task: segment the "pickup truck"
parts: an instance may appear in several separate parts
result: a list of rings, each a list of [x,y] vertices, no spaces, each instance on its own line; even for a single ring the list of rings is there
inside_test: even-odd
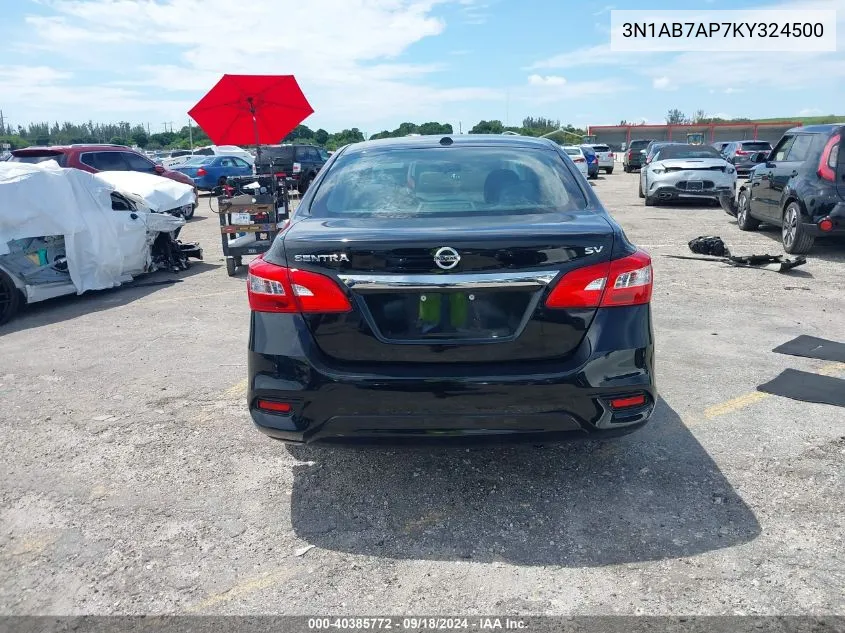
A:
[[[280,145],[261,146],[260,153],[255,162],[257,175],[277,174],[283,173],[294,181],[300,193],[304,193],[314,178],[329,158],[327,153],[324,149],[317,146],[304,144],[286,144]]]

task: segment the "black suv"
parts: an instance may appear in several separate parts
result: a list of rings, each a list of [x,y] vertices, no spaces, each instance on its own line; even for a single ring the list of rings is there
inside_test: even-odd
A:
[[[639,139],[631,141],[623,155],[623,169],[627,174],[636,169],[640,169],[644,161],[644,157],[640,151],[647,148],[653,139]]]
[[[317,146],[304,144],[287,144],[281,145],[261,146],[260,156],[255,159],[256,170],[259,175],[278,173],[284,173],[296,182],[298,191],[303,194],[328,159],[328,153],[322,148]]]
[[[772,146],[768,141],[748,140],[731,142],[720,151],[729,163],[734,165],[738,176],[748,175],[755,165],[749,158],[756,152],[771,152]]]
[[[782,239],[784,250],[792,254],[802,254],[810,251],[817,236],[845,235],[845,152],[840,151],[845,124],[838,123],[794,128],[786,132],[770,153],[761,152],[753,154],[751,158],[755,165],[750,174],[750,179],[741,185],[736,200],[729,194],[721,198],[722,207],[729,213],[736,216],[739,229],[747,231],[755,230],[762,223],[782,227]]]

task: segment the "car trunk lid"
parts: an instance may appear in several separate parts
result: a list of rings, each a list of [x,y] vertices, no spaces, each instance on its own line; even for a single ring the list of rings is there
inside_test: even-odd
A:
[[[613,230],[604,217],[589,211],[499,217],[451,218],[432,229],[430,219],[307,219],[294,223],[283,237],[287,266],[329,275],[345,288],[352,299],[353,311],[346,314],[306,315],[305,319],[319,349],[334,360],[363,363],[460,363],[556,359],[570,355],[579,346],[593,318],[595,308],[569,310],[545,308],[544,299],[560,274],[586,265],[609,262],[613,244]]]

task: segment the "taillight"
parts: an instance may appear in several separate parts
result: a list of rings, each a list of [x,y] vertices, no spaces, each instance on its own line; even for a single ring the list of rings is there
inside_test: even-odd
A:
[[[633,158],[634,152],[629,150],[628,155],[629,160]]]
[[[608,159],[614,159],[615,157],[613,152],[610,152],[608,156]]]
[[[283,414],[290,413],[292,409],[292,405],[288,403],[273,401],[259,400],[256,403],[258,409],[273,413],[279,413]]]
[[[581,157],[577,157],[573,159],[575,163],[581,163],[585,162],[585,159]]]
[[[196,173],[196,175],[201,177],[207,175],[207,171],[203,168],[199,168]]]
[[[821,178],[835,183],[836,176],[835,171],[836,163],[836,159],[838,155],[839,145],[841,138],[838,134],[830,138],[825,146],[820,159],[817,171],[817,175]]]
[[[741,150],[739,149],[735,151],[736,156],[737,155],[746,155],[750,153],[747,151]]]
[[[301,164],[294,161],[292,171],[293,174],[299,174],[301,171]]]
[[[640,305],[650,303],[653,287],[653,279],[650,255],[642,251],[638,251],[632,255],[622,258],[569,271],[559,280],[546,300],[546,306],[550,308],[587,308]]]
[[[284,172],[277,172],[274,174],[276,178],[282,179],[286,177],[286,173]]]
[[[326,276],[308,271],[283,267],[267,262],[262,259],[256,259],[250,262],[247,282],[248,296],[250,307],[253,311],[260,312],[295,313],[339,313],[351,311],[351,305],[345,293],[335,281]]]

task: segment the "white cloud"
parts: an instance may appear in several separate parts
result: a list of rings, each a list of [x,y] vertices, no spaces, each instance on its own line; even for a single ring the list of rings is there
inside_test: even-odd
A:
[[[566,84],[566,79],[561,76],[556,76],[552,75],[544,76],[537,74],[533,74],[528,77],[529,84],[536,86],[561,86]]]
[[[730,87],[723,90],[724,95],[725,94],[736,94],[744,92],[744,90],[742,89]]]
[[[672,89],[672,83],[668,76],[664,76],[653,78],[652,84],[653,88],[660,90],[668,90]]]
[[[27,45],[63,56],[67,50],[86,50],[87,56],[75,73],[74,90],[80,94],[112,94],[112,111],[132,111],[127,102],[155,92],[158,104],[175,109],[160,114],[170,118],[181,117],[224,73],[295,74],[315,111],[307,124],[363,126],[416,117],[432,120],[449,116],[463,103],[502,99],[502,92],[479,86],[439,87],[435,75],[447,67],[440,64],[408,64],[398,58],[417,42],[443,33],[445,23],[434,11],[442,5],[458,6],[468,20],[488,6],[477,0],[310,0],[304,3],[272,3],[265,0],[239,0],[234,19],[230,0],[170,0],[166,3],[136,0],[42,0],[42,9],[49,9],[53,14],[28,16],[25,23],[35,33]],[[126,58],[132,51],[136,57],[149,50],[173,50],[172,63],[161,65],[126,64]],[[108,87],[86,80],[88,64],[117,78]],[[42,83],[58,104],[69,86],[53,78]],[[4,106],[9,107],[7,94],[15,92],[4,90]],[[26,102],[13,96],[20,108]],[[258,19],[241,19],[245,16],[262,16]]]
[[[592,14],[594,16],[599,16],[608,13],[612,10],[616,8],[615,5],[607,5]]]
[[[801,117],[810,116],[819,116],[823,114],[823,111],[817,108],[804,108],[798,112],[798,116],[803,116]]]

